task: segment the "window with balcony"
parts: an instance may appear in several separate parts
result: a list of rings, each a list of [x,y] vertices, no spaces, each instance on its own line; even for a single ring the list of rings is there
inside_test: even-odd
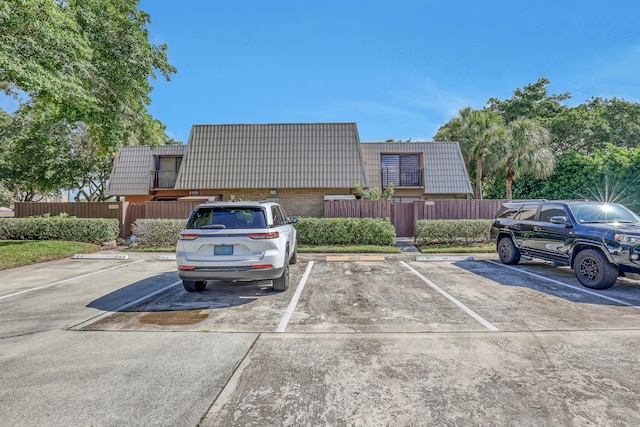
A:
[[[383,188],[392,184],[397,187],[422,187],[422,171],[420,167],[420,154],[381,154],[381,179]]]
[[[178,172],[180,168],[182,157],[174,156],[162,156],[156,158],[156,169],[154,172],[154,177],[153,182],[154,188],[174,188],[177,178]]]

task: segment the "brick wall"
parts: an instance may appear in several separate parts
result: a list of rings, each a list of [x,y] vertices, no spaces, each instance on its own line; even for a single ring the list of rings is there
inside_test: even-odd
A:
[[[276,189],[276,195],[270,195],[269,189],[245,189],[223,190],[200,190],[200,195],[222,195],[222,201],[229,201],[232,195],[234,195],[236,200],[248,200],[255,201],[271,199],[277,200],[284,208],[287,214],[291,216],[320,217],[324,216],[324,196],[327,194],[350,194],[350,189],[341,189],[330,188],[326,189]]]

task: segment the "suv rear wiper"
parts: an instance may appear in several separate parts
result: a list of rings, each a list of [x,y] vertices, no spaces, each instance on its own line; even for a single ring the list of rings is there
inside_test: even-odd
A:
[[[222,229],[226,228],[226,226],[222,224],[208,224],[210,225],[205,225],[200,227],[200,229]]]

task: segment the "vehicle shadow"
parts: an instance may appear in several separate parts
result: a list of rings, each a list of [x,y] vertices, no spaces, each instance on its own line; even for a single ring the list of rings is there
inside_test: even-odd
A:
[[[208,281],[205,289],[201,292],[186,292],[174,271],[153,276],[126,286],[90,302],[87,306],[104,311],[135,312],[174,311],[212,309],[225,308],[249,304],[261,298],[278,295],[282,293],[273,291],[271,281],[241,282],[226,282]],[[146,296],[163,289],[165,289],[157,294],[144,298]],[[122,307],[139,299],[141,300],[127,307]]]
[[[626,307],[624,306],[640,307],[640,288],[637,282],[620,276],[612,288],[605,290],[597,290],[584,287],[576,278],[572,270],[568,267],[557,267],[538,261],[523,261],[514,266],[504,266],[498,261],[459,261],[454,263],[455,266],[492,281],[502,286],[526,288],[577,303]]]

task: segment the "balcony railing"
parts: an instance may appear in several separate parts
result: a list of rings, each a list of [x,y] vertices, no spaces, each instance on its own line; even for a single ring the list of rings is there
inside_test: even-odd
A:
[[[385,187],[392,183],[396,187],[424,187],[423,176],[423,169],[407,168],[383,168],[381,171],[381,178],[382,186]]]
[[[158,170],[151,172],[150,185],[151,188],[174,188],[177,179],[178,171],[176,170]]]

